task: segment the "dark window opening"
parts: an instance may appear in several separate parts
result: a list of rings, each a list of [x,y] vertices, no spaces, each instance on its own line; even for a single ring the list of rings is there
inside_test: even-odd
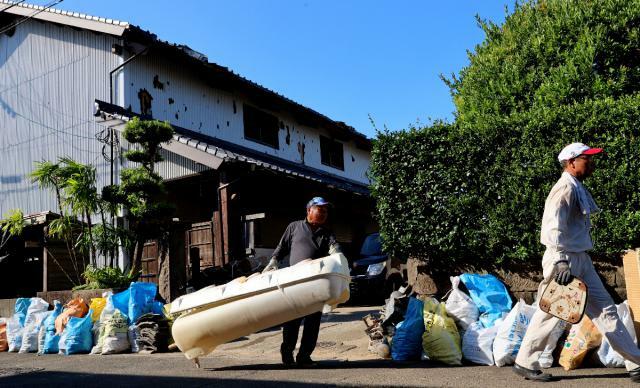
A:
[[[320,136],[320,142],[321,160],[322,164],[332,167],[337,169],[344,170],[344,165],[343,144],[324,136]]]
[[[279,149],[278,128],[279,121],[276,117],[251,106],[245,104],[243,107],[244,129],[244,135],[246,139],[278,149]]]

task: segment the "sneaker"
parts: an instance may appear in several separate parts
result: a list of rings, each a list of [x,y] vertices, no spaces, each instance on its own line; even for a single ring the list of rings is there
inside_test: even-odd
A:
[[[295,363],[293,355],[290,352],[289,354],[281,353],[282,359],[282,363],[286,366],[291,366],[295,365]]]
[[[533,370],[525,368],[515,363],[512,370],[517,374],[524,377],[527,380],[546,382],[555,380],[551,374],[544,373],[540,370]]]

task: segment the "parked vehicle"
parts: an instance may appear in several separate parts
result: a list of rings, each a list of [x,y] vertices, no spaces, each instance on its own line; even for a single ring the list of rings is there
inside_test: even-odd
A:
[[[351,267],[351,300],[357,303],[372,303],[376,304],[381,302],[388,297],[391,292],[398,289],[406,283],[406,269],[400,260],[390,257],[383,251],[379,233],[374,233],[367,236],[362,245],[358,259],[352,262]]]

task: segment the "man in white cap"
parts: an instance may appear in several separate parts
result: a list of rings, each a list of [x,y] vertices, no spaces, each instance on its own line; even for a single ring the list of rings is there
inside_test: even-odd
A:
[[[602,148],[593,148],[581,143],[572,143],[561,151],[558,158],[564,170],[560,178],[551,190],[546,200],[541,229],[541,241],[546,247],[542,262],[544,278],[539,287],[539,296],[554,278],[560,285],[567,285],[575,275],[584,281],[588,288],[588,297],[585,313],[591,319],[598,330],[609,342],[612,348],[625,358],[625,363],[633,382],[640,382],[640,350],[635,344],[619,317],[613,300],[604,287],[587,252],[593,248],[590,232],[590,215],[600,211],[589,192],[581,182],[592,174],[595,167],[594,156],[602,152]],[[529,380],[544,381],[553,381],[552,375],[542,372],[538,360],[546,346],[551,332],[559,320],[537,308],[532,318],[523,340],[513,368],[513,371]]]
[[[289,255],[289,261],[291,266],[306,259],[316,259],[341,251],[334,234],[326,227],[328,219],[330,203],[321,197],[314,197],[307,203],[306,210],[307,214],[305,219],[293,222],[289,224],[263,273],[277,269],[280,261]],[[283,342],[281,346],[282,363],[288,366],[297,365],[303,367],[310,366],[314,364],[310,356],[315,348],[318,336],[322,313],[318,312],[283,324]],[[304,319],[304,327],[300,347],[294,364],[293,352],[296,346],[300,324]]]

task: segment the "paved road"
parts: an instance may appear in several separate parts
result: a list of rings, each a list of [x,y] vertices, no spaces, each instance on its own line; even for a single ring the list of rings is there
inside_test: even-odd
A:
[[[178,353],[147,355],[130,354],[126,355],[92,356],[86,355],[68,356],[0,353],[0,387],[52,386],[73,387],[99,387],[142,386],[147,387],[206,386],[270,387],[347,386],[410,386],[433,387],[524,387],[528,386],[563,387],[640,387],[631,383],[623,369],[580,369],[569,373],[557,368],[550,370],[563,378],[561,381],[547,384],[529,383],[512,374],[509,368],[470,366],[449,368],[423,362],[415,363],[395,363],[391,361],[377,360],[342,361],[338,360],[322,361],[315,367],[307,369],[286,369],[275,361],[265,361],[259,358],[243,359],[221,355],[203,358],[200,370]]]

